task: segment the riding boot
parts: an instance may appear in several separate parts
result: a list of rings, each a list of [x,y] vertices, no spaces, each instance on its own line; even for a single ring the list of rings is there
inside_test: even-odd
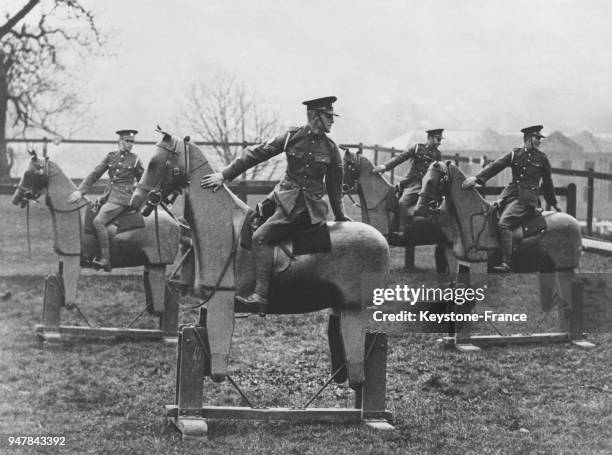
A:
[[[112,270],[110,260],[110,243],[109,234],[105,226],[100,229],[96,226],[97,237],[100,249],[100,256],[99,260],[95,261],[94,260],[94,264],[99,267],[105,271],[109,272]]]
[[[500,244],[502,255],[502,262],[499,266],[495,266],[493,269],[498,272],[505,273],[511,272],[512,256],[513,245],[512,234],[512,230],[502,228],[499,230]]]
[[[255,242],[253,245],[253,250],[255,266],[255,272],[256,284],[254,292],[247,297],[236,296],[236,300],[248,306],[256,305],[258,307],[260,316],[265,316],[267,313],[267,304],[268,290],[274,259],[274,247],[268,244]]]

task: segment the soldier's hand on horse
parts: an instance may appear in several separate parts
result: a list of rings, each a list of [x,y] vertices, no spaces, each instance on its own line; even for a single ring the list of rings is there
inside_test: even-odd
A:
[[[381,164],[374,167],[372,172],[379,174],[380,174],[386,171],[386,166]]]
[[[476,177],[472,176],[473,177],[468,177],[462,184],[462,189],[469,189],[475,187],[478,182]]]
[[[70,194],[68,201],[70,203],[76,203],[80,201],[82,199],[83,195],[81,191],[77,190]]]
[[[221,172],[210,174],[205,176],[201,179],[200,186],[203,188],[212,188],[215,193],[223,184],[225,180]]]

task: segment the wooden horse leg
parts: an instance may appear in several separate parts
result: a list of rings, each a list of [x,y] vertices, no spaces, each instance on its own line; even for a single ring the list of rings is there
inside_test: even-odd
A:
[[[76,298],[78,279],[79,278],[81,269],[80,264],[80,256],[61,256],[60,258],[61,264],[61,273],[63,280],[63,284],[65,295],[65,304],[67,308],[71,308],[72,304],[76,303]]]
[[[207,319],[206,326],[209,339],[211,358],[211,379],[215,382],[222,382],[227,375],[229,354],[234,327],[234,296],[233,292],[223,291],[217,291],[208,302],[207,307]]]
[[[557,271],[558,293],[560,300],[558,312],[559,318],[559,327],[561,332],[568,332],[570,328],[570,324],[572,309],[572,285],[574,278],[574,270]]]
[[[71,308],[76,302],[76,294],[78,279],[80,272],[80,256],[60,256],[59,273],[50,275],[46,278],[43,305],[42,325],[37,325],[36,330],[40,337],[44,340],[60,340],[59,326],[61,325],[61,313],[62,307]]]
[[[166,265],[148,265],[145,269],[145,274],[144,278],[145,286],[147,285],[149,294],[151,301],[146,303],[153,309],[154,314],[162,314],[164,310],[166,282]]]
[[[364,366],[365,346],[365,312],[361,309],[344,309],[340,311],[340,329],[343,341],[344,350],[348,375],[349,385],[353,390],[358,390],[365,380]]]
[[[468,288],[481,288],[486,285],[487,275],[487,261],[470,263],[464,262],[460,263],[458,267],[456,280],[458,285]],[[471,328],[469,322],[451,324],[452,329],[448,332],[454,332],[455,342],[455,348],[462,352],[471,352],[480,350],[480,348],[474,345],[471,340]],[[472,303],[465,303],[468,307],[460,309],[471,314],[473,307]]]
[[[170,343],[176,343],[178,331],[178,290],[174,285],[167,289],[166,284],[166,265],[147,265],[145,271],[144,278],[145,290],[145,294],[147,298],[147,306],[153,310],[153,313],[160,316],[160,327],[164,341]]]
[[[555,274],[551,272],[540,272],[538,275],[540,294],[541,308],[543,312],[549,311],[553,306],[553,298],[555,286]]]
[[[331,374],[338,372],[334,378],[335,383],[344,383],[347,379],[346,360],[344,356],[344,350],[340,328],[340,314],[331,313],[329,316],[328,331],[328,338],[331,360]]]

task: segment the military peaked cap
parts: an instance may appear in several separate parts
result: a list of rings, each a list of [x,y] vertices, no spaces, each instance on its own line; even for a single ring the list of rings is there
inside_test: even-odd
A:
[[[313,110],[325,113],[331,115],[338,116],[333,109],[333,103],[337,101],[337,97],[333,96],[324,97],[305,101],[304,100],[302,104],[307,106],[307,110]]]
[[[129,129],[123,129],[121,130],[117,130],[116,133],[119,137],[121,139],[129,140],[134,141],[135,136],[138,132],[137,130]]]
[[[428,137],[433,136],[438,136],[441,138],[442,138],[442,134],[444,130],[445,129],[440,128],[439,129],[435,129],[427,130],[426,132],[428,136]]]
[[[533,126],[526,127],[522,129],[521,128],[521,132],[527,135],[531,135],[536,136],[541,138],[545,138],[545,136],[541,134],[541,130],[543,129],[543,125],[535,125]]]

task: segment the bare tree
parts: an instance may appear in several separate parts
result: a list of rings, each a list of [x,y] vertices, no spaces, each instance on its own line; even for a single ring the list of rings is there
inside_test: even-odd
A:
[[[227,165],[243,151],[243,145],[229,145],[233,143],[259,142],[267,139],[278,133],[279,122],[277,115],[267,110],[254,93],[249,91],[233,76],[221,74],[207,82],[192,85],[187,96],[187,107],[178,120],[182,127],[193,131],[205,141],[216,143],[211,147],[221,165]],[[273,159],[251,169],[248,174],[248,178],[271,178],[279,165],[279,160]]]
[[[0,180],[8,179],[13,161],[8,155],[6,141],[8,133],[23,135],[28,131],[40,131],[62,136],[71,133],[70,128],[74,126],[74,122],[66,122],[67,118],[73,119],[82,118],[83,106],[76,94],[70,91],[70,84],[66,75],[68,66],[94,51],[101,49],[102,41],[91,12],[83,6],[79,0],[27,0],[18,11],[5,14],[6,22],[0,25]]]

